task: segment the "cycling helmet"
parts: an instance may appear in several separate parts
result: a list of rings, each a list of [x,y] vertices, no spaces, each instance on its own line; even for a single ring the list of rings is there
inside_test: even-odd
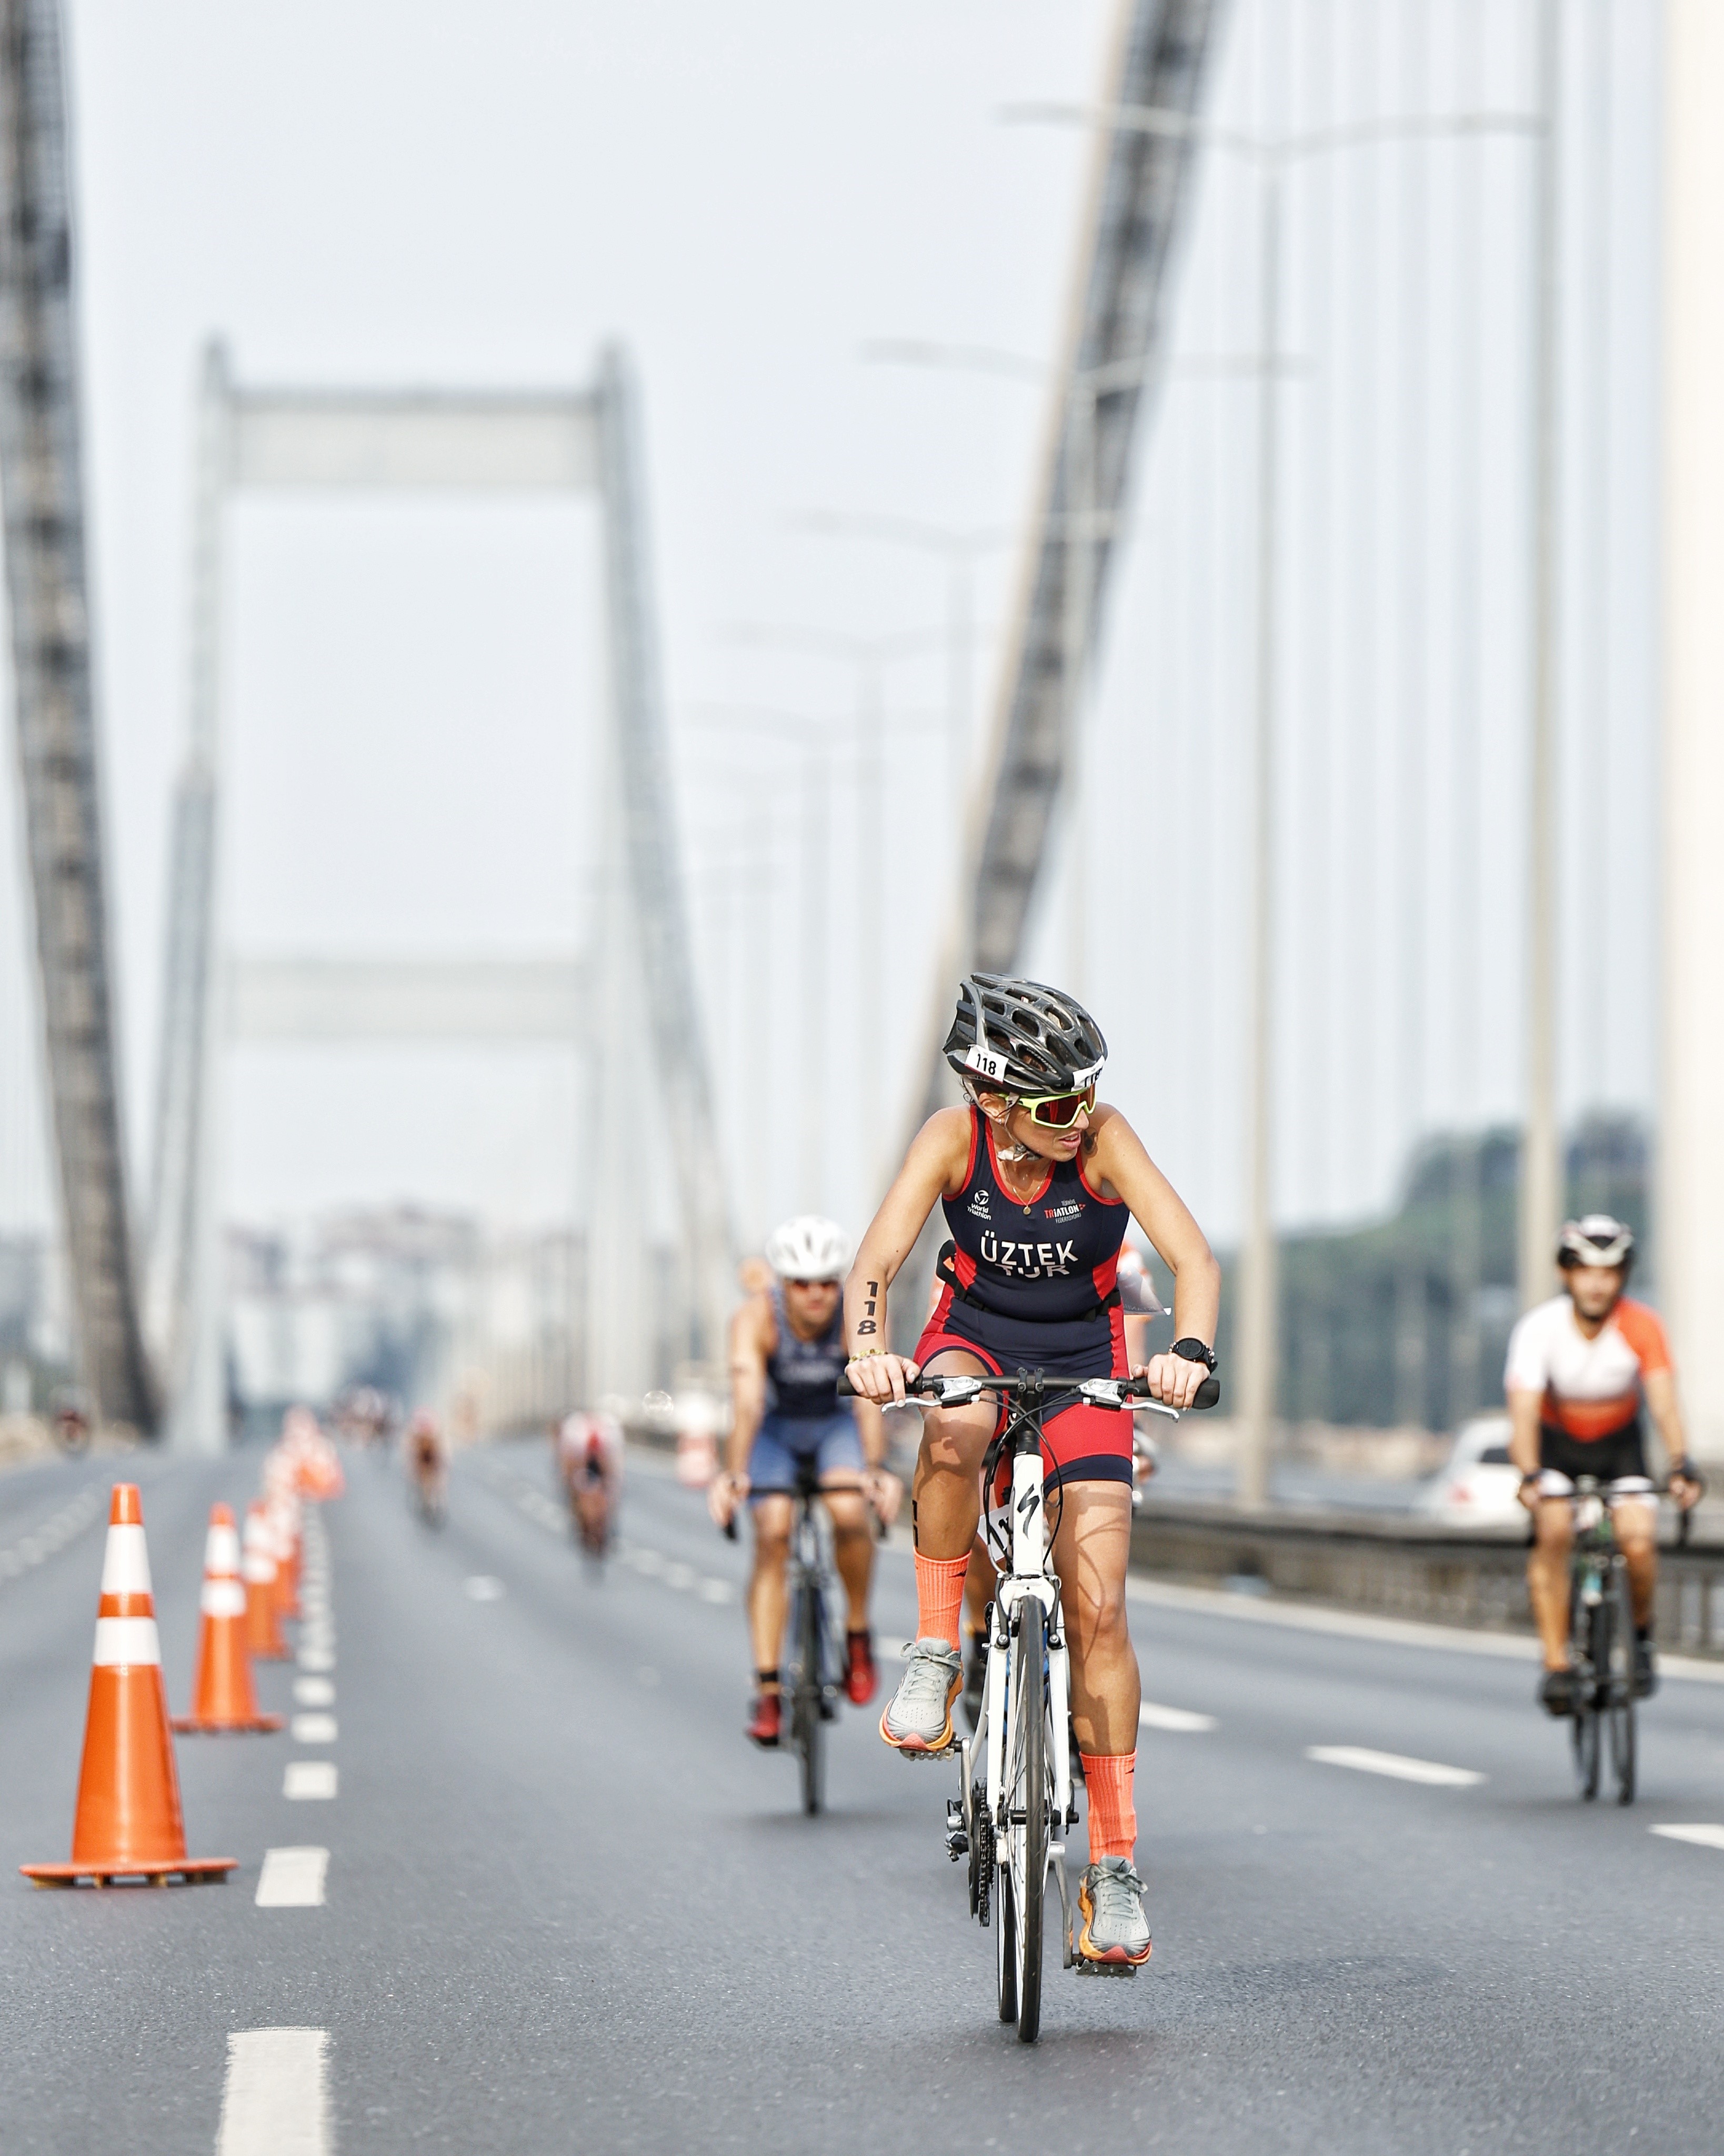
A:
[[[1106,1042],[1095,1022],[1075,999],[1036,982],[975,973],[964,978],[943,1052],[952,1070],[975,1087],[1022,1095],[1044,1096],[1079,1091],[1095,1081],[1107,1057]]]
[[[829,1281],[840,1280],[847,1269],[851,1251],[848,1238],[835,1223],[818,1215],[804,1214],[782,1224],[767,1240],[764,1255],[774,1273],[782,1279],[805,1281]]]
[[[1557,1239],[1557,1263],[1562,1268],[1580,1265],[1622,1268],[1625,1274],[1633,1261],[1636,1240],[1630,1227],[1609,1214],[1593,1214],[1565,1223]]]

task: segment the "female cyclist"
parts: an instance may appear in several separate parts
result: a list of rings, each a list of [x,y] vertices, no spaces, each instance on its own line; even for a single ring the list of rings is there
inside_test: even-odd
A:
[[[1152,1395],[1172,1408],[1188,1407],[1213,1367],[1220,1270],[1200,1229],[1122,1115],[1095,1096],[1107,1047],[1093,1019],[1071,998],[1030,981],[975,973],[963,982],[944,1053],[963,1083],[968,1105],[936,1112],[924,1126],[862,1244],[845,1288],[849,1379],[858,1393],[883,1405],[904,1399],[906,1382],[917,1374],[999,1373],[1022,1366],[1060,1377],[1127,1375],[1124,1322],[1116,1278],[1126,1226],[1133,1217],[1172,1275],[1176,1341],[1143,1367]],[[1130,1415],[1078,1404],[1049,1409],[1044,1429],[1046,1486],[1063,1491],[1053,1557],[1062,1585],[1071,1668],[1073,1718],[1090,1798],[1090,1863],[1082,1878],[1080,1953],[1090,1960],[1141,1964],[1152,1951],[1140,1878],[1131,1862],[1137,1832],[1132,1789],[1140,1695],[1124,1595],[1131,1521],[1132,1425]],[[985,1400],[958,1409],[927,1409],[912,1492],[919,1621],[904,1676],[880,1724],[885,1742],[906,1753],[939,1753],[952,1744],[952,1706],[962,1682],[957,1640],[964,1581],[980,1514],[979,1466],[1004,1412]],[[887,1348],[887,1291],[938,1201],[951,1233],[938,1264],[945,1286],[911,1358]]]

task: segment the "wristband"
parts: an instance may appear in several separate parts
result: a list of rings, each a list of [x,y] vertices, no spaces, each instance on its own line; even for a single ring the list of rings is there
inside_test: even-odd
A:
[[[891,1351],[882,1348],[875,1348],[857,1353],[849,1357],[848,1361],[851,1363],[889,1354]]]
[[[1542,1470],[1528,1471],[1521,1476],[1519,1486],[1524,1489],[1529,1483],[1536,1483],[1541,1480]]]

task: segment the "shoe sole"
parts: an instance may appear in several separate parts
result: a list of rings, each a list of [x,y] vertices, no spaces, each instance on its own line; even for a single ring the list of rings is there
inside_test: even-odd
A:
[[[1132,1955],[1121,1947],[1102,1950],[1095,1948],[1090,1936],[1089,1927],[1093,1918],[1093,1907],[1086,1892],[1080,1887],[1080,1906],[1085,1922],[1076,1948],[1077,1954],[1093,1967],[1121,1968],[1134,1969],[1143,1965],[1152,1958],[1152,1940],[1140,1954]]]
[[[887,1727],[886,1716],[890,1712],[890,1702],[882,1715],[879,1727],[883,1742],[906,1756],[943,1757],[955,1748],[955,1736],[951,1710],[962,1687],[962,1676],[954,1680],[948,1691],[943,1732],[932,1745],[913,1733],[900,1738],[893,1735]]]

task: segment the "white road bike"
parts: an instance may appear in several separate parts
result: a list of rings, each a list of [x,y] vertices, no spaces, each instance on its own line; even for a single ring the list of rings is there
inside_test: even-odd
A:
[[[1044,1490],[1041,1419],[1053,1396],[1075,1394],[1087,1404],[1121,1412],[1145,1405],[1177,1421],[1178,1412],[1151,1399],[1143,1379],[1061,1379],[1022,1369],[1012,1376],[921,1377],[906,1389],[911,1396],[956,1408],[990,1393],[1008,1404],[1008,1423],[988,1449],[982,1471],[985,1502],[998,1492],[1003,1502],[987,1506],[987,1537],[1000,1576],[991,1613],[983,1709],[973,1736],[959,1748],[962,1794],[947,1806],[947,1847],[954,1861],[967,1856],[971,1912],[996,1932],[998,2016],[1027,2044],[1039,2035],[1047,1884],[1050,1866],[1061,1909],[1065,1965],[1084,1973],[1136,1975],[1135,1968],[1084,1961],[1075,1952],[1064,1835],[1079,1817],[1073,1798],[1069,1740],[1070,1670],[1058,1576],[1052,1568],[1052,1546],[1059,1525],[1060,1494]],[[1210,1408],[1220,1395],[1213,1377],[1200,1388],[1195,1405]]]

